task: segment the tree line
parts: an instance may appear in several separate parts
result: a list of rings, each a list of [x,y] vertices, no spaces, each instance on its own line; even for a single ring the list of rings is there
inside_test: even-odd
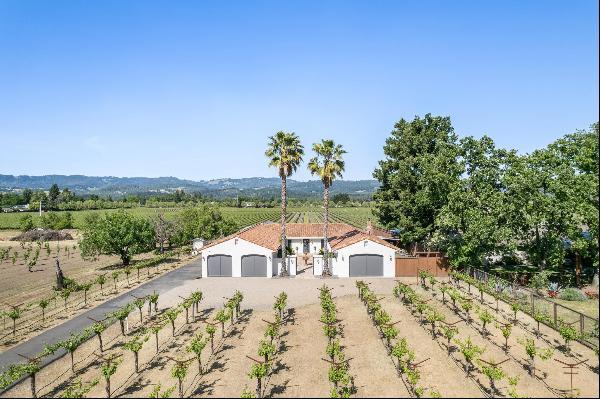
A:
[[[233,207],[273,208],[280,206],[280,198],[273,197],[247,196],[239,195],[227,198],[216,198],[196,192],[189,192],[182,189],[176,190],[172,193],[150,194],[146,193],[130,194],[117,200],[110,196],[102,197],[96,194],[84,195],[77,195],[67,188],[60,188],[57,184],[53,184],[48,191],[25,189],[19,192],[0,193],[0,207],[12,207],[18,205],[29,205],[30,211],[38,211],[41,202],[43,210],[64,211],[97,210],[107,209],[132,208],[142,206],[152,208],[176,208],[206,204],[218,204],[222,206]],[[337,206],[370,206],[370,198],[358,198],[345,193],[337,193],[332,196],[332,202]],[[288,202],[290,206],[320,205],[319,199],[313,198],[289,198]]]
[[[373,175],[381,184],[374,195],[375,207],[374,212],[384,226],[398,230],[400,240],[405,246],[417,245],[446,252],[453,266],[519,265],[528,263],[541,271],[566,271],[579,282],[584,273],[590,276],[598,271],[598,172],[599,168],[598,123],[594,123],[588,130],[578,130],[528,154],[520,154],[516,150],[499,148],[489,136],[458,138],[449,118],[427,115],[410,120],[402,119],[396,124],[384,147],[385,158],[381,160]]]

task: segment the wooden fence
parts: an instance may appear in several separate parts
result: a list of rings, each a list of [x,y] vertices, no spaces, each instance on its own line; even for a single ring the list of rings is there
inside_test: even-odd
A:
[[[413,277],[417,276],[417,270],[422,270],[427,271],[437,277],[443,277],[448,276],[449,268],[448,258],[437,255],[435,256],[403,257],[397,257],[395,260],[395,277]]]

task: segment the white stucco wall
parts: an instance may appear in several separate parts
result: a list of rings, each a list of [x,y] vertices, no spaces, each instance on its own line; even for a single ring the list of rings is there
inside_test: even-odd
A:
[[[368,254],[383,255],[383,277],[395,277],[395,250],[393,249],[370,240],[364,240],[343,248],[337,251],[337,257],[333,258],[332,262],[333,266],[332,273],[339,277],[349,277],[349,258],[351,255]]]
[[[230,255],[232,258],[232,277],[241,277],[241,258],[245,255],[262,255],[267,257],[267,274],[265,277],[272,278],[273,252],[269,249],[260,246],[239,238],[233,238],[226,241],[202,250],[201,252],[202,260],[202,276],[207,277],[207,258],[212,255]]]
[[[303,250],[303,239],[299,238],[288,238],[291,242],[291,246],[293,249],[296,255],[300,255],[304,253]],[[309,241],[310,248],[309,252],[312,254],[318,254],[321,248],[321,239],[317,238],[310,238]]]
[[[290,255],[292,256],[287,256],[286,258],[288,265],[288,272],[290,276],[295,276],[297,273],[297,257],[294,255]],[[278,276],[281,272],[281,258],[274,258],[274,262],[276,263],[276,272]]]

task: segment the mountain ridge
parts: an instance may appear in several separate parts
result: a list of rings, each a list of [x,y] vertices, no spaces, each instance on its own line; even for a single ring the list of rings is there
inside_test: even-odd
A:
[[[93,194],[117,197],[130,194],[159,193],[169,193],[179,189],[189,192],[197,192],[207,196],[220,197],[234,197],[238,195],[253,197],[274,197],[279,195],[280,189],[280,178],[273,177],[223,178],[197,181],[170,176],[156,177],[131,177],[72,175],[64,175],[56,174],[35,176],[27,175],[6,175],[0,174],[0,191],[17,191],[25,189],[42,190],[48,190],[51,185],[56,183],[60,188],[66,188],[80,195]],[[364,198],[370,197],[379,184],[376,180],[337,180],[331,188],[332,194],[339,193],[346,193],[352,196]],[[322,183],[318,180],[299,181],[288,178],[288,188],[290,196],[303,197],[313,197],[320,196],[322,192]]]

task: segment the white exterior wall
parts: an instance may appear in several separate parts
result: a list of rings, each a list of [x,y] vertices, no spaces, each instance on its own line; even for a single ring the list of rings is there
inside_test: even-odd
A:
[[[337,251],[337,257],[332,258],[332,262],[333,266],[332,271],[333,275],[340,277],[349,277],[349,257],[352,255],[368,254],[383,255],[383,277],[395,277],[395,250],[393,249],[370,240],[363,240],[361,241],[343,248]]]
[[[295,255],[299,255],[303,253],[303,248],[302,239],[289,239],[290,242],[291,240],[291,246],[294,251]]]
[[[239,238],[233,238],[231,239],[202,250],[201,252],[202,260],[202,276],[207,277],[207,257],[213,255],[230,255],[232,258],[232,277],[241,277],[241,258],[245,255],[262,255],[267,257],[267,274],[265,277],[272,278],[273,252],[269,249],[260,246]]]
[[[296,255],[303,255],[303,238],[289,238],[292,247]],[[309,253],[314,254],[319,254],[321,247],[321,238],[309,238]]]
[[[294,255],[290,255],[292,256],[287,256],[286,258],[288,265],[288,272],[290,276],[295,276],[297,273],[297,257]],[[276,262],[277,270],[277,274],[278,276],[281,272],[281,265],[282,263],[281,258],[276,258],[275,257],[274,262]]]

